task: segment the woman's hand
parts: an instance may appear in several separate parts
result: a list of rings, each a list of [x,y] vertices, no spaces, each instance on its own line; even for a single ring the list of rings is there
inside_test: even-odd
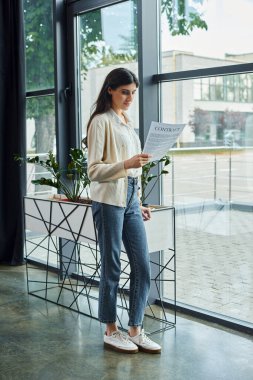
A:
[[[141,154],[136,155],[127,160],[124,161],[124,168],[127,169],[135,168],[139,168],[147,164],[148,163],[151,156],[151,155],[145,153],[141,153]]]
[[[151,218],[151,212],[150,208],[142,206],[140,206],[142,215],[144,221],[150,220]]]

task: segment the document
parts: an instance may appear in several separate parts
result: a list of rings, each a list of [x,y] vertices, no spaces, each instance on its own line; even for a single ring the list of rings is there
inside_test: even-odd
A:
[[[174,144],[185,126],[185,124],[168,124],[156,122],[152,121],[145,144],[143,149],[143,153],[147,153],[152,155],[151,161],[155,161],[160,159],[167,154],[169,150]]]

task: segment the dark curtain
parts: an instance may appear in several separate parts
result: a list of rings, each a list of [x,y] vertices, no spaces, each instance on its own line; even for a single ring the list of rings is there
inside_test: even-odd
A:
[[[19,166],[14,160],[14,155],[17,154],[24,157],[26,153],[25,118],[25,64],[23,10],[23,5],[22,0],[5,0],[0,2],[0,264],[18,265],[23,263],[24,235],[23,210],[23,195],[25,194],[26,180],[25,166]]]

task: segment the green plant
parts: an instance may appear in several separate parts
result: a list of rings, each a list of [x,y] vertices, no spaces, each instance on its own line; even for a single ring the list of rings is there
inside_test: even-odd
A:
[[[152,191],[157,182],[162,175],[168,174],[168,172],[165,168],[166,166],[170,164],[171,160],[169,155],[166,155],[159,160],[155,161],[151,161],[142,168],[141,184],[142,190],[141,198],[141,202],[144,203]],[[151,173],[151,169],[152,169],[158,165],[160,166],[161,163],[162,167],[157,175]],[[152,186],[148,187],[149,183]]]
[[[52,151],[49,151],[47,160],[41,160],[39,156],[36,156],[32,158],[23,158],[18,156],[14,156],[16,161],[30,163],[38,165],[44,168],[51,174],[51,178],[47,178],[43,177],[32,181],[33,184],[38,185],[44,185],[53,187],[57,189],[61,193],[65,195],[67,199],[74,202],[78,202],[85,188],[89,187],[90,181],[87,172],[87,151],[75,148],[71,148],[69,153],[70,159],[66,169],[62,169],[57,161],[56,157]]]
[[[206,21],[201,17],[203,16],[198,10],[200,4],[201,6],[204,0],[197,0],[191,1],[191,5],[187,4],[185,0],[179,0],[176,2],[172,0],[161,0],[161,9],[162,13],[166,15],[168,22],[170,32],[172,36],[185,35],[189,35],[195,29],[203,29],[207,30],[208,28]]]

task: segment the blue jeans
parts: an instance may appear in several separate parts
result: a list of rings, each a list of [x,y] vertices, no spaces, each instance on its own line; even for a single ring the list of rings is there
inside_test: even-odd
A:
[[[121,245],[123,241],[128,257],[131,269],[130,278],[129,311],[129,326],[141,326],[143,321],[144,313],[147,302],[150,286],[150,265],[148,248],[147,244],[146,233],[137,195],[138,184],[135,178],[128,177],[128,190],[126,207],[120,207],[92,201],[92,208],[93,216],[98,234],[98,240],[101,257],[101,276],[99,288],[99,320],[104,323],[112,323],[116,322],[117,316],[116,305],[117,307],[117,293],[121,271],[120,264]]]

